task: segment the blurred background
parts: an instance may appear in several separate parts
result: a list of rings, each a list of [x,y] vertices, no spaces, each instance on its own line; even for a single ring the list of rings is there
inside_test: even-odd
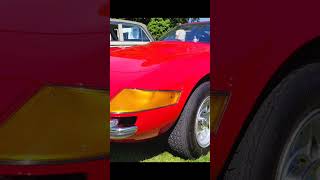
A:
[[[210,21],[210,18],[118,18],[116,19],[121,19],[134,21],[142,23],[146,25],[148,30],[151,34],[155,40],[157,40],[172,28],[180,24],[194,22]]]

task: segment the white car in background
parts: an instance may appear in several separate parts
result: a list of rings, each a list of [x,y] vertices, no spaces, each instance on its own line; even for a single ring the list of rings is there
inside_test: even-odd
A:
[[[125,20],[117,19],[110,19],[110,49],[113,50],[126,47],[137,45],[143,45],[148,43],[154,41],[153,37],[151,35],[148,31],[146,26],[144,24],[137,22]]]

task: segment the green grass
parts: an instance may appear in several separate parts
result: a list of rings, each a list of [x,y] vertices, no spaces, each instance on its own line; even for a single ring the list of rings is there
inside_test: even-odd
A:
[[[165,140],[161,139],[157,139],[146,142],[132,143],[111,143],[110,156],[111,162],[210,162],[210,153],[197,159],[193,160],[186,160],[181,158],[176,155],[172,154],[169,149]]]
[[[179,157],[175,156],[170,153],[166,151],[161,154],[160,154],[149,159],[144,160],[141,162],[210,162],[210,155],[209,153],[206,155],[199,158],[195,160],[186,160]]]

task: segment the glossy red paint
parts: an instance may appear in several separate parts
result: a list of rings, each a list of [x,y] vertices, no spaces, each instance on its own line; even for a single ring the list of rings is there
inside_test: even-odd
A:
[[[233,1],[232,6],[227,1],[215,1],[212,8],[215,21],[211,22],[216,32],[213,38],[214,46],[213,52],[212,75],[212,89],[218,91],[228,91],[231,95],[229,103],[223,117],[217,135],[211,135],[211,148],[213,155],[211,156],[213,179],[220,173],[240,132],[244,124],[257,102],[257,98],[261,95],[264,89],[273,76],[295,51],[320,35],[320,25],[316,22],[320,15],[318,9],[320,4],[319,1],[307,1],[303,2],[287,1],[261,1],[248,0],[244,1]]]
[[[126,47],[110,47],[110,52],[117,50],[124,49]]]
[[[14,0],[6,1],[0,2],[0,84],[0,123],[4,123],[12,113],[18,110],[37,90],[46,85],[57,85],[79,87],[83,87],[95,89],[109,89],[109,73],[107,57],[109,52],[106,40],[106,18],[104,13],[102,12],[106,5],[106,1],[102,0],[90,0],[78,1],[74,0],[57,2],[53,0],[43,1],[39,0],[21,1]],[[71,173],[76,171],[80,171],[86,174],[92,179],[106,179],[106,174],[102,173],[102,169],[109,169],[108,161],[102,159],[101,161],[85,162],[61,165],[25,166],[7,166],[1,165],[0,170],[0,174],[18,174],[22,172],[28,174],[34,174]]]
[[[137,134],[129,138],[129,140],[140,140],[154,137],[166,131],[177,119],[185,103],[196,84],[204,77],[210,73],[210,67],[209,63],[210,53],[210,45],[206,43],[180,42],[153,42],[146,45],[130,47],[125,49],[111,52],[110,63],[110,100],[124,88],[133,88],[149,90],[177,90],[182,92],[181,96],[177,104],[161,108],[138,113],[118,114],[111,114],[112,117],[126,116],[137,116],[136,126],[138,126]]]

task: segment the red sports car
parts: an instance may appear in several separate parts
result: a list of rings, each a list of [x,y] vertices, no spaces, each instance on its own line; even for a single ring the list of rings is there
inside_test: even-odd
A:
[[[131,47],[121,50],[111,52],[110,63],[110,97],[111,101],[110,108],[111,115],[110,122],[110,136],[112,141],[129,142],[144,140],[158,136],[168,131],[168,143],[171,148],[185,158],[195,158],[207,153],[210,145],[210,84],[209,80],[210,66],[210,26],[209,22],[201,22],[203,23],[184,24],[175,28],[168,33],[157,42],[152,42],[146,45]]]
[[[320,179],[320,37],[320,26],[318,22],[320,15],[319,10],[320,2],[315,0],[299,2],[286,0],[282,1],[271,0],[265,1],[248,0],[242,1],[233,1],[232,5],[227,1],[220,0],[215,3],[214,12],[216,19],[214,23],[216,34],[214,38],[214,45],[212,69],[213,76],[211,97],[214,108],[212,119],[212,139],[211,159],[214,180],[218,175],[221,179],[236,180],[286,180],[309,179],[316,180]]]

